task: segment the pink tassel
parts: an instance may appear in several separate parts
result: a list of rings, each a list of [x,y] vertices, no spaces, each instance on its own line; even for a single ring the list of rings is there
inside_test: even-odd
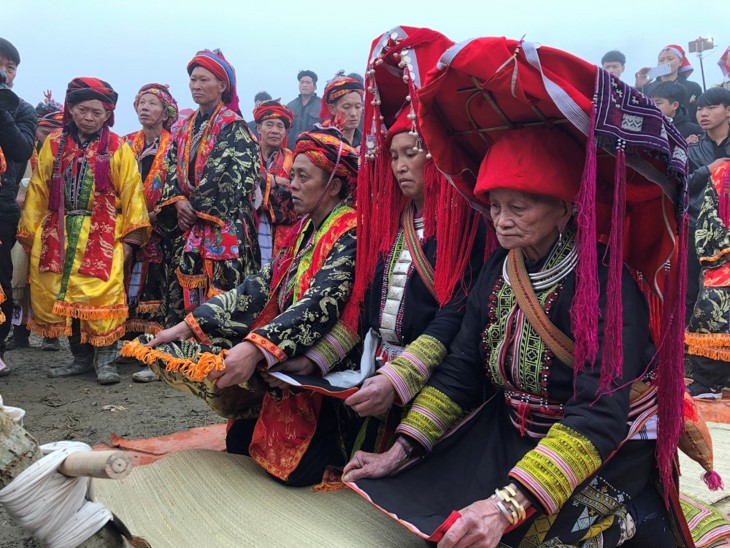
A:
[[[597,240],[596,225],[596,172],[597,168],[595,126],[596,109],[594,104],[592,113],[585,165],[577,201],[578,210],[576,243],[579,259],[576,269],[576,290],[570,312],[572,329],[575,340],[574,359],[574,376],[578,375],[585,370],[587,364],[594,365],[598,347],[597,331],[599,312],[598,302],[599,292],[596,244]]]
[[[722,479],[718,472],[712,471],[704,474],[702,477],[703,480],[710,490],[715,491],[724,490],[724,484]]]
[[[624,241],[624,222],[626,211],[626,174],[625,153],[623,145],[619,143],[616,156],[614,192],[612,209],[611,228],[608,250],[609,254],[609,275],[606,292],[606,300],[605,325],[599,386],[599,391],[611,392],[611,388],[613,381],[621,377],[623,367],[623,337],[622,279],[623,269]]]
[[[95,192],[102,193],[106,192],[110,186],[110,157],[109,153],[110,131],[106,125],[102,130],[98,147],[95,163],[94,181],[95,183]]]
[[[680,434],[683,426],[684,396],[685,389],[684,380],[684,337],[685,301],[687,274],[686,268],[687,240],[689,221],[686,213],[679,219],[678,242],[678,249],[672,260],[673,269],[666,273],[664,288],[665,305],[663,313],[662,326],[663,338],[657,354],[658,396],[659,403],[657,445],[657,463],[661,479],[665,487],[665,503],[670,489],[674,488],[673,463]]]

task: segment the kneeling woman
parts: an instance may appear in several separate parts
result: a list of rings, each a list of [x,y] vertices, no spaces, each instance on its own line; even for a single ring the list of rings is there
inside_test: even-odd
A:
[[[303,353],[335,325],[351,292],[354,270],[356,220],[354,210],[346,204],[357,180],[357,152],[345,142],[336,129],[312,131],[301,135],[294,150],[291,189],[294,206],[298,214],[305,216],[278,257],[258,273],[249,276],[236,288],[213,298],[190,313],[184,321],[151,337],[144,337],[123,349],[123,355],[136,357],[149,364],[168,384],[203,398],[219,414],[232,420],[227,437],[228,452],[248,454],[270,474],[291,485],[306,485],[320,482],[326,465],[343,464],[334,401],[310,392],[294,394],[289,391],[266,393],[261,389],[260,374],[281,362]]]

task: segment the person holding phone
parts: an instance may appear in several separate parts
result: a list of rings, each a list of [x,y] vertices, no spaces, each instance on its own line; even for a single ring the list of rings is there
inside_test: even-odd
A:
[[[653,97],[652,92],[661,82],[672,81],[682,85],[685,90],[685,100],[682,105],[687,111],[690,120],[695,120],[697,99],[703,91],[700,85],[687,79],[694,70],[682,47],[675,44],[669,44],[659,52],[657,67],[644,67],[636,73],[635,87],[649,97]]]

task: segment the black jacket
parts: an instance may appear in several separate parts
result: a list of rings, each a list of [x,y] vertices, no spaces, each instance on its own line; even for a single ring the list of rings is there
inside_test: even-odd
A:
[[[685,99],[682,104],[685,108],[690,121],[696,120],[696,111],[697,107],[696,100],[702,93],[702,88],[698,83],[688,80],[686,75],[682,74],[673,82],[681,85],[684,89],[685,93]],[[651,97],[657,86],[663,82],[660,77],[647,84],[640,89],[647,97]]]
[[[690,220],[693,224],[696,220],[704,194],[705,187],[709,179],[710,174],[708,166],[717,159],[725,157],[730,157],[730,135],[719,145],[705,135],[701,135],[699,142],[688,147],[689,171],[689,193],[690,201],[689,206]]]
[[[7,169],[2,178],[2,186],[0,190],[0,221],[18,223],[20,216],[20,210],[16,202],[17,192],[33,149],[37,122],[34,108],[28,103],[21,99],[18,107],[11,111],[0,111],[0,145],[7,161]]]
[[[287,148],[293,150],[299,135],[303,132],[309,131],[313,129],[314,125],[321,122],[319,117],[321,105],[321,98],[315,93],[306,105],[302,105],[301,99],[301,95],[287,104],[287,107],[294,113],[294,117],[291,128],[288,131]]]
[[[673,123],[682,135],[685,139],[691,135],[702,135],[703,131],[698,124],[690,119],[684,107],[680,105],[680,106],[673,119]]]

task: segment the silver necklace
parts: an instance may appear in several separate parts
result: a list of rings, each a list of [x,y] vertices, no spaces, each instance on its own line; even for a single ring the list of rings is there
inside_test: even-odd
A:
[[[576,266],[578,258],[577,248],[573,245],[567,255],[556,265],[548,269],[533,273],[528,273],[529,278],[534,289],[537,290],[548,288],[558,283],[568,276]],[[511,286],[507,270],[507,257],[503,263],[502,274],[506,283]]]

